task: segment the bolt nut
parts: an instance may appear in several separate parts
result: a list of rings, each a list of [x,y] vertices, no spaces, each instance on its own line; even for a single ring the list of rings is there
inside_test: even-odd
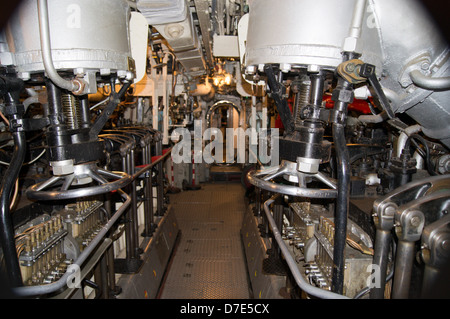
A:
[[[317,173],[319,169],[320,161],[319,159],[315,159],[298,157],[297,160],[297,170],[301,172],[308,173]]]
[[[354,97],[354,91],[352,90],[341,89],[337,89],[333,91],[332,96],[332,100],[334,101],[338,101],[347,103],[351,103],[353,101]]]
[[[353,52],[357,49],[358,39],[354,37],[348,37],[344,39],[343,48],[342,50],[346,52]]]
[[[71,158],[70,160],[56,161],[50,162],[51,167],[52,165],[53,171],[53,175],[57,176],[64,175],[72,174],[74,171],[73,161]]]

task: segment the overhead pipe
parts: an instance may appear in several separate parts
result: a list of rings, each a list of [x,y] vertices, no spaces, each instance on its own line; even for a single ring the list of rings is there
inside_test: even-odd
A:
[[[47,0],[37,0],[38,11],[38,15],[40,35],[41,51],[44,66],[46,74],[54,84],[63,89],[70,91],[74,94],[79,95],[83,93],[85,84],[81,79],[66,80],[60,76],[54,66],[52,55],[50,33],[49,24],[48,5]]]
[[[438,77],[434,78],[425,75],[416,69],[409,74],[412,81],[415,85],[423,89],[430,90],[449,90],[450,88],[450,77]]]
[[[364,16],[366,9],[366,1],[368,0],[356,0],[354,9],[352,19],[349,35],[351,37],[358,39],[361,37],[361,34]]]

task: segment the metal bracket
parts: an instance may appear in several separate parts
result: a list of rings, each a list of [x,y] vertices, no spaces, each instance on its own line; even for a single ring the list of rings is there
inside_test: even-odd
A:
[[[337,71],[339,75],[349,82],[353,84],[363,83],[367,80],[374,93],[383,109],[391,119],[395,117],[395,115],[392,109],[389,101],[386,96],[378,79],[376,73],[376,68],[374,65],[365,63],[358,59],[354,59],[342,63],[338,66]]]
[[[120,99],[126,92],[132,83],[131,81],[127,81],[122,87],[119,92],[114,92],[114,85],[112,85],[112,97],[111,99],[97,120],[92,126],[89,133],[91,139],[96,139],[98,135],[101,131],[116,107],[120,103]]]
[[[40,130],[49,125],[50,123],[49,119],[48,118],[44,118],[30,119],[26,118],[28,119],[14,119],[10,120],[10,128],[15,130],[29,131]]]

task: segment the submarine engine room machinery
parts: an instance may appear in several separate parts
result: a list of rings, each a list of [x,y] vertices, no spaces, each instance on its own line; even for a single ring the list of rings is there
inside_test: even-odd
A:
[[[132,298],[135,287],[146,291],[146,298],[156,298],[179,232],[168,194],[174,188],[192,187],[211,178],[211,167],[228,163],[175,163],[173,153],[181,139],[176,135],[180,127],[195,139],[213,126],[225,126],[265,132],[276,129],[279,134],[268,135],[273,160],[265,162],[245,147],[245,161],[231,163],[242,168],[242,182],[246,190],[247,210],[242,221],[241,236],[253,298],[383,299],[450,298],[450,48],[446,36],[421,1],[403,0],[127,0],[21,0],[0,33],[0,221],[2,298]]]

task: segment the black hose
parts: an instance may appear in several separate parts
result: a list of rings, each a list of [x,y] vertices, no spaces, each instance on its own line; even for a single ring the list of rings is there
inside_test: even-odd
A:
[[[267,63],[264,68],[264,72],[266,73],[269,87],[270,87],[272,100],[274,100],[279,114],[284,127],[287,134],[294,131],[294,119],[289,107],[287,100],[283,96],[283,88],[281,84],[277,81],[272,66]]]
[[[354,100],[354,89],[352,84],[343,78],[339,76],[336,88],[333,91],[332,100],[335,101],[333,118],[332,120],[333,124],[332,129],[334,145],[336,153],[336,163],[338,183],[337,188],[338,192],[336,201],[335,216],[335,226],[332,275],[332,291],[339,294],[343,294],[345,262],[344,250],[346,245],[348,210],[349,206],[350,184],[350,178],[351,174],[350,167],[350,157],[346,142],[345,131],[345,125],[348,109],[348,105]],[[343,62],[359,57],[359,55],[352,52],[343,52]]]
[[[432,176],[436,176],[437,174],[433,169],[431,163],[430,154],[430,150],[426,140],[421,136],[417,134],[411,134],[406,141],[404,149],[409,152],[410,144],[412,142],[414,142],[414,139],[419,140],[423,145],[425,149],[425,161],[427,166],[427,170],[430,175]],[[420,150],[420,146],[419,146],[415,143],[414,143],[418,149],[419,150]]]
[[[347,222],[349,201],[350,183],[350,174],[349,155],[346,143],[345,134],[345,126],[341,124],[333,123],[333,136],[336,152],[337,162],[338,192],[336,204],[335,229],[333,258],[332,287],[333,292],[343,294],[344,269],[345,264],[344,249],[346,244]]]
[[[12,133],[13,135],[15,146],[11,162],[3,178],[0,190],[0,236],[5,262],[7,273],[8,273],[9,283],[12,287],[17,287],[22,285],[22,279],[16,248],[14,237],[14,228],[9,208],[10,198],[13,188],[17,179],[25,157],[26,151],[26,139],[25,132],[20,131]]]

